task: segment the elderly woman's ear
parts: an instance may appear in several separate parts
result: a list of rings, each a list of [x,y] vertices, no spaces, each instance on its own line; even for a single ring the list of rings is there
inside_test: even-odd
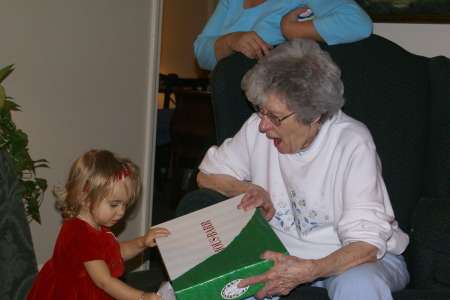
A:
[[[318,117],[314,119],[314,121],[309,125],[312,126],[316,124],[318,124],[319,126],[320,122],[321,116]]]

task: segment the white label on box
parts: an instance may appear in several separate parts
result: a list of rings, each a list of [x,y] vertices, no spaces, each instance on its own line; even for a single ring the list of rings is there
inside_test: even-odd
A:
[[[241,279],[236,279],[229,283],[222,289],[221,294],[222,298],[227,299],[234,299],[241,296],[247,291],[249,287],[247,286],[243,288],[238,288],[237,286]]]
[[[240,202],[244,194],[230,199],[229,199],[214,205],[157,225],[152,227],[163,227],[168,229],[171,233],[167,238],[157,238],[156,241],[171,281],[175,279],[211,256],[227,247],[248,223],[254,214],[254,209],[248,211],[238,210],[237,206]]]

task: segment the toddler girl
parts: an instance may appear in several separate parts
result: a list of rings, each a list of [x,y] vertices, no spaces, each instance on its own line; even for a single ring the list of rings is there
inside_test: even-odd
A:
[[[140,191],[140,176],[138,166],[122,156],[103,150],[91,150],[77,159],[72,166],[68,180],[63,190],[54,190],[56,197],[65,199],[60,208],[64,222],[56,242],[52,258],[44,265],[33,285],[27,299],[134,299],[138,300],[157,299],[164,299],[154,293],[148,293],[132,288],[117,278],[124,273],[124,262],[134,257],[147,247],[156,247],[155,238],[169,235],[168,230],[163,228],[152,228],[143,236],[127,242],[118,242],[109,228],[118,222],[124,215],[125,209],[134,202]]]

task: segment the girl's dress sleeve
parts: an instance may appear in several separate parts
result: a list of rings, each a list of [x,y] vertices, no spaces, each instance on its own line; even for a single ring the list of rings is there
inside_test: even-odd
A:
[[[372,33],[373,27],[372,21],[368,15],[357,3],[352,0],[310,0],[308,5],[314,13],[316,17],[313,21],[315,28],[327,44],[331,45],[354,42],[368,37]]]
[[[220,0],[213,14],[207,23],[202,32],[197,38],[194,44],[194,52],[197,58],[197,60],[201,68],[207,70],[212,70],[216,64],[216,58],[214,50],[214,45],[217,39],[221,37],[220,33],[219,33],[226,18],[229,7],[229,0]]]

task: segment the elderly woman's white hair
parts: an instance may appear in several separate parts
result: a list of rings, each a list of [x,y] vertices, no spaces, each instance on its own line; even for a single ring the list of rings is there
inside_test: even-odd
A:
[[[335,114],[344,104],[343,92],[344,87],[340,77],[341,72],[328,53],[322,50],[316,42],[303,39],[295,39],[279,45],[273,50],[245,75],[242,81],[242,88],[250,102],[254,105],[265,106],[269,95],[273,94],[281,98],[286,104],[288,108],[294,111],[297,119],[309,123],[320,116],[320,123],[324,122]]]

